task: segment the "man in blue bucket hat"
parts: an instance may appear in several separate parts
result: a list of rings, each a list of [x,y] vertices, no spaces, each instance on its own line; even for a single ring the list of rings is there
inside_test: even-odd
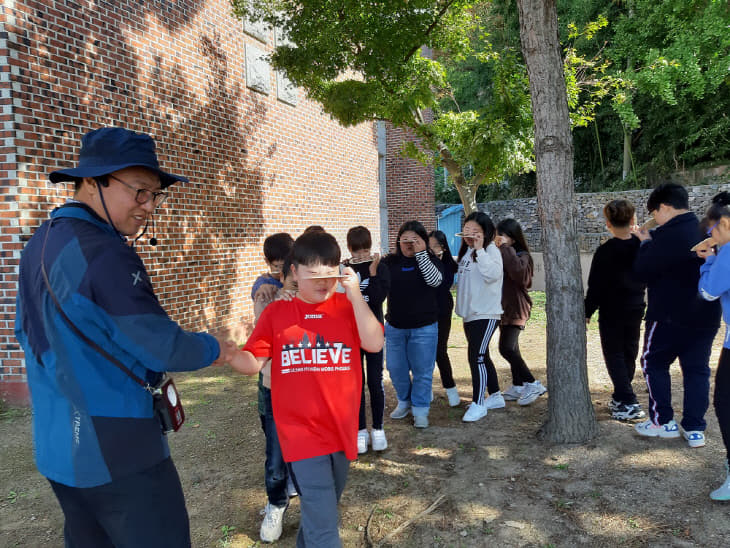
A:
[[[227,360],[231,347],[207,333],[186,332],[170,319],[157,300],[144,265],[127,238],[139,234],[154,211],[166,198],[165,188],[186,178],[160,170],[152,137],[121,128],[105,127],[84,134],[77,167],[51,172],[50,182],[74,181],[74,198],[55,210],[29,240],[20,261],[15,333],[25,352],[27,376],[32,399],[35,454],[38,469],[48,479],[65,515],[65,546],[71,548],[136,547],[190,547],[189,522],[179,478],[169,452],[165,431],[170,429],[153,409],[153,392],[166,371],[194,370]]]

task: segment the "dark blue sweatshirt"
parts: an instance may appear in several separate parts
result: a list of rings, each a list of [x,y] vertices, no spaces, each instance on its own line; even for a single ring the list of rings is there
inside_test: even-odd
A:
[[[719,303],[706,301],[698,294],[699,268],[703,263],[690,248],[703,239],[696,215],[690,211],[677,216],[652,231],[652,238],[642,242],[633,268],[637,279],[646,283],[648,290],[648,305],[646,315],[646,322],[670,323],[691,328],[718,328],[721,311]]]

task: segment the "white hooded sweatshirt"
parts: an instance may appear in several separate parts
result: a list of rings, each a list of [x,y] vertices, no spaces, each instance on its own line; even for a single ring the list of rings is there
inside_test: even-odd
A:
[[[485,248],[481,248],[476,251],[476,261],[472,258],[473,250],[469,249],[459,262],[458,269],[457,294],[455,312],[466,322],[484,319],[500,319],[503,312],[501,303],[502,295],[503,269],[502,257],[496,245],[492,242]]]

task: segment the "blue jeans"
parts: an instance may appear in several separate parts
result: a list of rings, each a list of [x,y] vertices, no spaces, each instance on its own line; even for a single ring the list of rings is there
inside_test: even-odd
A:
[[[386,365],[399,402],[410,403],[415,416],[428,414],[431,399],[433,375],[436,354],[438,334],[438,322],[423,327],[410,329],[400,329],[387,324],[385,328],[386,340]]]
[[[287,487],[288,477],[288,469],[284,461],[274,421],[271,399],[271,390],[260,384],[259,389],[263,404],[264,413],[260,415],[261,424],[266,438],[265,485],[269,503],[278,507],[286,506],[289,500]]]

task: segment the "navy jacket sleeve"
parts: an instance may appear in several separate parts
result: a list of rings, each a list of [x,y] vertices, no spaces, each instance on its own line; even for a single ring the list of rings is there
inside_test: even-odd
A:
[[[587,291],[585,299],[585,314],[586,318],[590,318],[600,305],[600,299],[604,292],[606,278],[607,266],[603,260],[605,248],[604,246],[599,246],[595,253],[591,263],[587,285]]]
[[[115,246],[91,261],[76,297],[79,301],[78,305],[65,309],[69,316],[77,315],[76,321],[92,318],[101,325],[97,326],[113,344],[107,347],[124,362],[130,361],[124,354],[130,355],[143,366],[154,371],[176,371],[195,370],[209,365],[218,357],[220,350],[216,339],[208,334],[185,331],[167,315],[155,295],[147,272],[139,256],[129,247],[123,253]],[[87,314],[89,308],[96,308],[96,314]]]

